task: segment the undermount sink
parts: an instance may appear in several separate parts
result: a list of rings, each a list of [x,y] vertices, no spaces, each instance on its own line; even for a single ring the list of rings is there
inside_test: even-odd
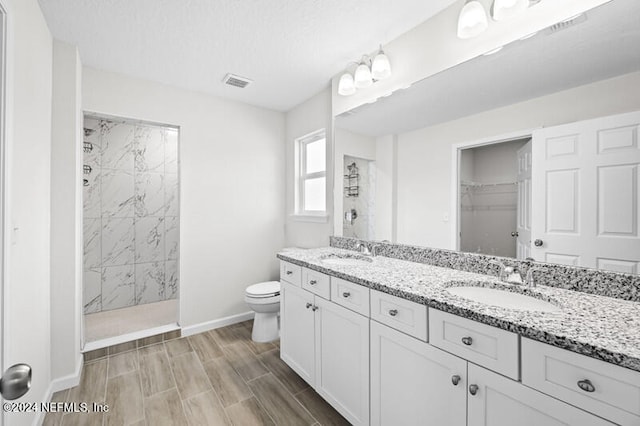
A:
[[[561,309],[557,306],[547,301],[534,297],[523,294],[497,288],[473,286],[458,286],[447,288],[447,292],[465,299],[488,305],[517,310],[545,312],[559,312]]]
[[[342,256],[332,255],[321,260],[321,262],[327,265],[334,266],[366,266],[372,264],[372,259],[367,257],[361,256],[356,257],[354,256]]]

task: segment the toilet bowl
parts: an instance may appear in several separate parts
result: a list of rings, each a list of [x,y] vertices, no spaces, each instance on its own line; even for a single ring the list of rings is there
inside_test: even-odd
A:
[[[278,317],[280,309],[280,283],[277,281],[271,281],[254,284],[248,287],[245,292],[245,301],[255,313],[252,332],[252,340],[256,342],[270,342],[279,339],[279,319]]]

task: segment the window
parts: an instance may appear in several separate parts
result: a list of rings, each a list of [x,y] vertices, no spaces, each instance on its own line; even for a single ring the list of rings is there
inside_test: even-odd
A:
[[[297,154],[297,185],[296,215],[319,216],[326,214],[326,145],[325,130],[320,130],[297,140],[296,142]]]

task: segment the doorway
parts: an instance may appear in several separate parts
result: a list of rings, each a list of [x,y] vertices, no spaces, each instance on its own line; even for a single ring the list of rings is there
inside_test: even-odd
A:
[[[529,207],[522,168],[527,160],[530,165],[531,140],[530,136],[491,142],[459,149],[458,186],[458,222],[459,250],[463,251],[503,257],[526,258],[519,248],[519,237],[521,233],[526,234],[526,229],[522,229],[522,219],[527,217],[526,211]],[[525,161],[526,152],[530,153]]]

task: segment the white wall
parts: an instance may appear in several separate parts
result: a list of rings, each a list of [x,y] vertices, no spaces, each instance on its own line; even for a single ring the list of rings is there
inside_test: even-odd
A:
[[[519,16],[500,22],[490,20],[488,30],[474,39],[462,40],[457,37],[457,18],[466,0],[458,0],[453,5],[384,46],[384,50],[390,60],[393,74],[386,80],[375,83],[372,87],[357,91],[354,95],[345,97],[337,94],[337,83],[342,72],[332,79],[333,113],[337,115],[361,105],[371,102],[398,89],[405,88],[416,82],[494,49],[509,43],[611,0],[564,0],[542,1]],[[489,12],[493,0],[480,0]],[[352,60],[358,60],[357,54]]]
[[[375,236],[377,240],[386,240],[395,242],[397,237],[397,224],[396,220],[397,214],[396,210],[397,206],[397,138],[394,134],[376,138],[376,191]]]
[[[7,157],[3,177],[7,178],[6,211],[6,270],[4,280],[4,318],[3,359],[4,367],[20,362],[30,363],[34,373],[30,392],[18,401],[34,402],[46,400],[51,376],[50,347],[50,188],[52,81],[52,39],[36,0],[1,0],[8,14],[7,65]],[[9,414],[7,424],[14,426],[32,424],[34,414]]]
[[[117,74],[83,68],[83,108],[88,111],[180,126],[180,300],[181,326],[188,327],[249,311],[243,299],[246,285],[278,278],[278,262],[274,254],[284,246],[285,159],[284,154],[285,114]]]
[[[81,337],[80,332],[83,245],[82,240],[82,148],[81,65],[77,47],[58,41],[53,42],[53,95],[52,128],[51,177],[51,325],[52,379],[61,379],[75,375],[79,371],[81,360],[80,347]]]
[[[321,92],[286,113],[286,135],[285,139],[286,173],[286,245],[307,248],[313,247],[328,246],[329,242],[329,236],[333,234],[333,223],[331,219],[331,213],[333,209],[333,156],[333,129],[331,109],[331,92],[329,88]],[[320,222],[314,222],[306,221],[301,218],[294,216],[295,206],[295,143],[296,139],[322,128],[326,128],[327,152],[327,219]]]
[[[640,72],[638,72],[568,90],[449,122],[403,134],[398,135],[398,207],[398,242],[441,248],[453,248],[452,235],[452,220],[444,220],[450,217],[451,198],[452,146],[457,143],[474,141],[519,131],[551,126],[608,115],[640,110]]]

